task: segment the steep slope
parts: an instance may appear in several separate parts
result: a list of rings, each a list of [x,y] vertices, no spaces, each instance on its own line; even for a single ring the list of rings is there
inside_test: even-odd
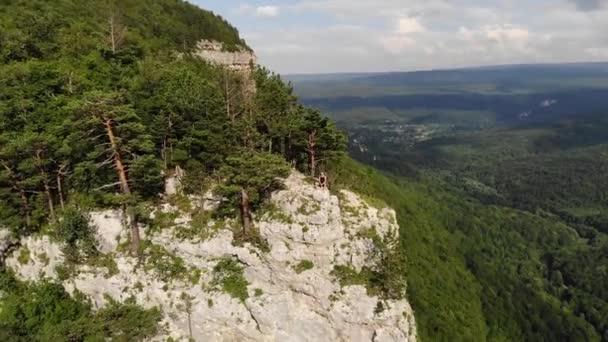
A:
[[[285,182],[286,188],[272,195],[270,209],[255,220],[263,244],[239,244],[235,238],[238,225],[234,220],[222,221],[210,219],[201,225],[200,218],[215,211],[213,197],[190,198],[193,208],[184,211],[168,202],[154,210],[152,224],[146,230],[146,237],[150,242],[146,247],[142,264],[122,251],[121,244],[127,239],[119,211],[93,212],[90,221],[95,225],[99,247],[112,262],[103,267],[90,265],[71,265],[74,269],[66,274],[66,263],[61,251],[61,245],[44,236],[23,238],[21,247],[7,259],[7,264],[20,279],[37,280],[47,277],[60,280],[70,292],[79,291],[89,298],[97,308],[102,307],[112,299],[121,302],[130,299],[146,307],[158,306],[162,309],[164,333],[156,338],[162,341],[168,337],[183,339],[191,337],[198,341],[248,340],[333,341],[416,341],[416,325],[411,307],[405,299],[391,299],[366,279],[364,275],[379,272],[384,258],[397,248],[399,231],[393,209],[374,206],[357,195],[345,190],[333,195],[326,189],[316,187],[300,174],[294,172]]]
[[[606,341],[606,275],[601,266],[606,264],[608,240],[605,235],[583,225],[569,224],[556,216],[540,210],[534,213],[502,206],[484,204],[438,178],[403,178],[389,177],[370,167],[363,166],[349,159],[344,159],[334,165],[330,177],[336,185],[382,199],[396,210],[401,231],[400,235],[407,259],[408,297],[415,311],[419,336],[421,340],[482,341],[526,340],[577,341]]]
[[[123,0],[119,1],[69,0],[46,1],[41,0],[0,1],[0,43],[0,62],[21,61],[32,58],[47,59],[68,55],[81,58],[107,44],[117,50],[123,46],[137,44],[141,48],[158,51],[169,48],[177,50],[193,49],[200,40],[205,39],[222,42],[226,49],[235,49],[237,45],[246,46],[245,42],[239,37],[238,31],[221,17],[181,0]]]

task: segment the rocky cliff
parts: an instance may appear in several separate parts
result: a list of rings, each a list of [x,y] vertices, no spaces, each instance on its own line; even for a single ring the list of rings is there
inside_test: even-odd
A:
[[[152,211],[150,224],[145,228],[145,247],[142,262],[126,254],[124,246],[128,234],[119,211],[94,212],[90,214],[91,224],[95,226],[97,243],[105,261],[86,265],[77,265],[72,272],[65,272],[65,259],[60,246],[47,236],[30,237],[22,239],[20,248],[12,252],[5,262],[21,279],[32,280],[51,278],[60,280],[69,292],[79,291],[89,298],[95,307],[102,307],[111,299],[121,301],[132,299],[146,307],[159,306],[163,314],[162,333],[154,340],[163,341],[170,337],[184,341],[191,337],[197,341],[416,341],[416,325],[411,307],[405,299],[396,300],[383,298],[355,279],[341,278],[340,273],[355,275],[363,270],[378,267],[378,248],[394,248],[398,238],[398,228],[393,210],[372,205],[354,193],[343,191],[335,195],[324,189],[316,188],[302,174],[294,173],[285,182],[285,189],[273,194],[270,205],[254,222],[260,234],[258,243],[240,243],[234,238],[237,224],[232,221],[214,220],[212,215],[215,205],[213,198],[175,198]]]
[[[202,40],[196,45],[195,54],[208,62],[226,67],[231,70],[240,71],[247,71],[251,70],[251,67],[256,65],[256,57],[253,52],[242,47],[237,47],[235,51],[227,51],[222,43],[210,40]]]

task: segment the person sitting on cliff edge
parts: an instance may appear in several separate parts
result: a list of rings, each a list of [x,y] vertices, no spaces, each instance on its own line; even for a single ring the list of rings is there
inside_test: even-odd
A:
[[[327,188],[327,177],[325,173],[323,172],[321,172],[319,176],[318,182],[319,186],[319,187],[323,188]]]

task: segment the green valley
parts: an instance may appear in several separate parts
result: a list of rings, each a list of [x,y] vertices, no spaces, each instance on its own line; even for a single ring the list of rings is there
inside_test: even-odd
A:
[[[378,196],[397,209],[402,231],[404,252],[407,256],[408,291],[415,309],[422,338],[427,340],[558,341],[607,341],[608,301],[607,292],[608,236],[606,231],[608,207],[608,126],[602,105],[581,100],[600,90],[582,90],[608,84],[603,81],[580,84],[575,66],[536,67],[537,73],[553,73],[563,84],[535,91],[515,86],[502,92],[500,101],[482,99],[488,92],[470,89],[481,78],[498,86],[511,71],[515,79],[521,70],[534,70],[533,65],[508,68],[430,72],[424,77],[419,73],[387,74],[333,81],[332,88],[342,95],[334,97],[332,91],[322,98],[308,91],[317,84],[329,84],[325,78],[315,82],[312,75],[304,81],[292,79],[304,102],[327,110],[349,134],[349,153],[356,159],[381,171],[346,160],[336,168],[336,181],[361,192]],[[399,87],[415,83],[417,95],[395,95],[383,88],[387,82]],[[369,91],[342,98],[356,84],[367,84]],[[435,95],[445,90],[442,85],[456,83],[448,95]],[[597,68],[597,78],[604,77],[602,65],[580,67]],[[565,99],[575,94],[582,99],[576,104]],[[551,110],[560,104],[572,103],[574,107]],[[533,76],[521,76],[523,82],[539,77],[532,72]],[[551,105],[539,99],[556,98]],[[458,75],[458,82],[445,75]]]

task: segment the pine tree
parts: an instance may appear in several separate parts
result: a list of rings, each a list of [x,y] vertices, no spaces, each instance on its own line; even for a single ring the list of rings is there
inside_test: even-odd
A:
[[[220,176],[225,180],[223,185],[219,189],[221,194],[225,197],[229,199],[228,206],[229,211],[238,208],[243,228],[245,234],[251,229],[251,210],[257,208],[270,193],[282,186],[281,179],[287,176],[290,169],[284,159],[277,155],[263,152],[244,151],[237,155],[227,158],[225,165],[219,171]]]
[[[344,150],[346,143],[346,137],[335,126],[328,118],[323,116],[318,110],[307,108],[303,110],[303,115],[301,119],[298,123],[300,126],[298,132],[298,144],[301,149],[305,151],[308,157],[308,169],[310,176],[315,177],[317,172],[317,165],[322,162],[331,157],[334,151],[340,151]]]
[[[116,182],[101,186],[107,189],[118,185],[123,196],[123,206],[127,214],[129,205],[134,199],[131,180],[129,178],[129,168],[137,159],[154,151],[154,145],[151,137],[133,109],[119,93],[109,93],[96,92],[87,94],[77,113],[82,125],[90,130],[90,134],[96,140],[95,151],[91,156],[106,157],[96,165],[102,167],[111,165],[116,173]],[[137,253],[139,249],[139,229],[134,215],[128,213],[131,230],[132,253]],[[160,169],[156,168],[151,171],[160,173]]]

